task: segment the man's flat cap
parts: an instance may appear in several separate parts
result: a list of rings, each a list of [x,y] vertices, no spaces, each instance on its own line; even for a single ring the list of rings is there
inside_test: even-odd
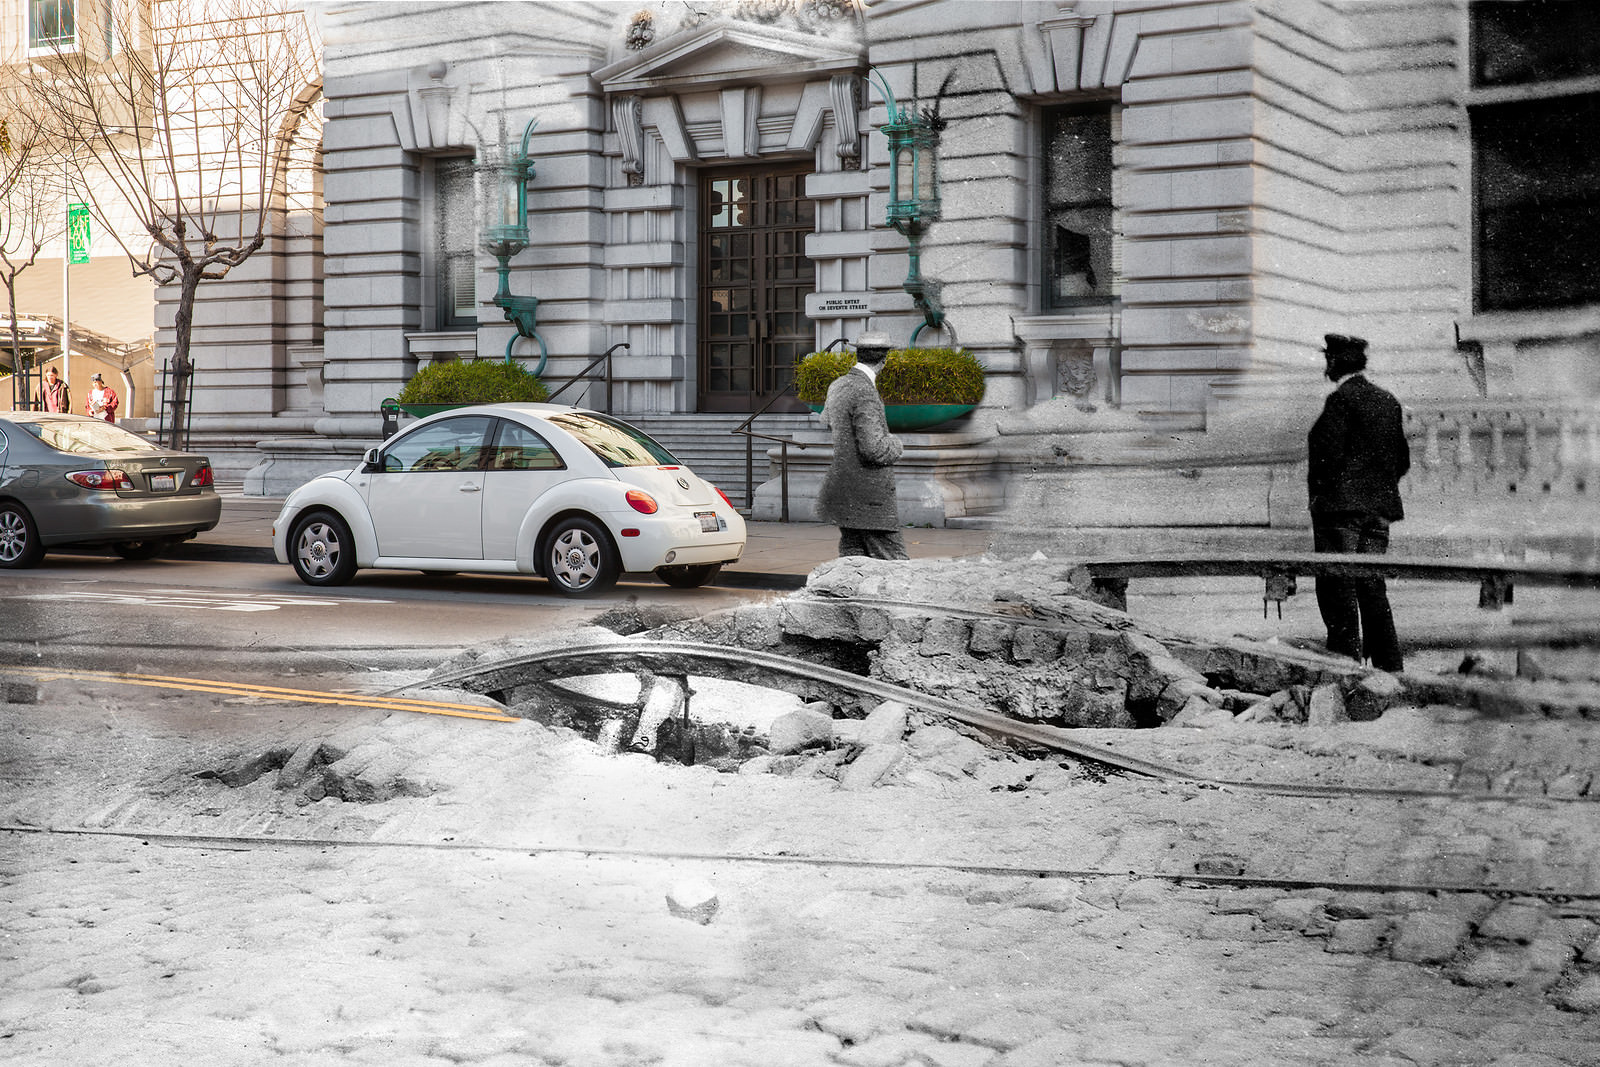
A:
[[[1326,334],[1324,338],[1325,342],[1323,353],[1328,358],[1335,359],[1365,356],[1368,343],[1366,339],[1358,337],[1338,334]]]

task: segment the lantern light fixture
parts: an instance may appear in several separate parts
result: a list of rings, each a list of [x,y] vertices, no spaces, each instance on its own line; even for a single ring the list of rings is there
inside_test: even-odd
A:
[[[939,115],[937,97],[933,108],[916,111],[915,98],[910,106],[900,106],[882,73],[871,67],[869,77],[875,81],[886,105],[889,121],[880,127],[888,142],[890,169],[890,200],[885,222],[908,240],[909,272],[903,286],[925,318],[910,335],[912,344],[924,328],[949,329],[939,298],[939,282],[923,278],[920,270],[921,238],[941,213],[937,154],[945,122]],[[951,79],[947,74],[940,96]]]
[[[488,215],[481,237],[482,248],[498,260],[498,287],[493,303],[503,309],[506,319],[516,326],[517,332],[508,341],[504,360],[511,363],[513,347],[519,338],[531,338],[539,344],[540,360],[533,373],[538,376],[544,372],[548,357],[546,345],[536,330],[538,297],[511,295],[509,284],[509,260],[529,246],[527,202],[528,187],[535,175],[535,166],[529,152],[530,138],[538,121],[535,117],[527,122],[517,155],[484,168],[494,179],[493,187],[486,191]]]

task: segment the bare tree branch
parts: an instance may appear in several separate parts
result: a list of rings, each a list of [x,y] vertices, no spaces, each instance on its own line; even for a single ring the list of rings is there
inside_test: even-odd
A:
[[[79,21],[80,39],[32,64],[32,73],[60,141],[70,147],[71,168],[96,221],[119,242],[135,273],[179,289],[174,319],[174,426],[182,425],[194,304],[200,282],[219,280],[263,247],[274,231],[290,175],[298,169],[320,166],[320,46],[307,15],[283,0],[113,0],[110,52]],[[130,212],[138,232],[121,232]]]

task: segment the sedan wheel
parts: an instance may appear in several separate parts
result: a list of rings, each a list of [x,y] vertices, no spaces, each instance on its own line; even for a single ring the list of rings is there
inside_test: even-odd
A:
[[[295,524],[289,542],[291,561],[297,576],[307,584],[315,586],[339,585],[348,582],[356,570],[355,546],[349,528],[338,516],[326,511],[314,511],[303,517]]]
[[[25,568],[35,566],[43,556],[43,547],[31,516],[19,503],[0,503],[0,568]]]
[[[616,584],[620,571],[620,563],[607,535],[594,521],[584,518],[574,517],[560,521],[547,537],[545,555],[548,579],[563,593],[572,596],[580,596],[603,592]]]

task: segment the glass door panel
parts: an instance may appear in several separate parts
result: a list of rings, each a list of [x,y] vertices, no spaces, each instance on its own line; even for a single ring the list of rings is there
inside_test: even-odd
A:
[[[742,167],[702,172],[699,302],[699,410],[753,412],[792,382],[794,363],[814,348],[814,328],[803,312],[805,296],[815,290],[814,266],[804,253],[804,236],[814,230],[815,204],[804,196],[805,164],[771,168]],[[795,400],[781,401],[773,410],[804,410]]]

